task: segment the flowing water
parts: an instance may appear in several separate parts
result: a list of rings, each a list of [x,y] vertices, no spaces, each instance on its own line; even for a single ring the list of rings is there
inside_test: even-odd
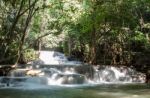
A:
[[[39,60],[35,61],[34,61],[29,65],[24,65],[24,69],[23,67],[18,67],[18,68],[11,71],[8,76],[2,77],[0,77],[0,98],[18,98],[16,97],[25,98],[150,98],[150,86],[146,84],[144,84],[145,80],[145,75],[142,73],[138,72],[132,68],[127,67],[123,66],[119,67],[109,66],[93,66],[77,61],[68,61],[68,59],[62,54],[58,52],[42,51],[40,53]]]

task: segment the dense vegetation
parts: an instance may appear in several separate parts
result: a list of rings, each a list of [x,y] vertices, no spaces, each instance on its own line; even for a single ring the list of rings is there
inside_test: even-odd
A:
[[[132,65],[139,70],[149,73],[150,67],[150,41],[149,37],[150,33],[150,0],[0,0],[0,63],[3,64],[25,63],[32,60],[36,58],[35,54],[35,50],[47,49],[50,50],[58,50],[64,52],[68,56],[78,58],[78,59],[92,64],[119,65]]]

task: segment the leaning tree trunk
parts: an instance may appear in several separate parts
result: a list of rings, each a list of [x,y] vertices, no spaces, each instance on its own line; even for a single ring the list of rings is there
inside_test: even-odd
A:
[[[12,24],[10,28],[5,31],[6,32],[4,36],[6,37],[1,41],[0,46],[1,44],[1,48],[2,50],[1,51],[2,55],[1,53],[0,64],[2,62],[6,62],[15,56],[11,56],[10,58],[9,54],[7,58],[7,54],[9,53],[10,46],[12,43],[14,39],[15,41],[16,36],[14,36],[14,31],[15,33],[16,26],[20,18],[23,13],[21,13],[21,12],[23,8],[24,0],[23,0],[20,2],[20,6],[18,10],[16,15],[14,16]]]
[[[38,0],[35,0],[31,5],[31,1],[29,0],[28,14],[25,24],[25,26],[22,33],[23,33],[21,37],[21,39],[19,45],[18,52],[18,56],[16,61],[16,65],[19,61],[20,60],[21,60],[23,56],[22,54],[23,48],[24,42],[25,44],[25,39],[27,34],[27,30],[32,18],[35,13],[37,9],[36,10],[35,6]]]

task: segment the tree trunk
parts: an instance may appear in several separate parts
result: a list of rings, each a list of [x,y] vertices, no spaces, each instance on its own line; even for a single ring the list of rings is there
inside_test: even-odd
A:
[[[90,63],[92,64],[96,64],[96,31],[93,23],[93,32],[91,34],[91,39],[90,52]]]
[[[27,30],[28,27],[30,23],[32,18],[36,11],[35,6],[35,5],[37,1],[38,0],[35,0],[31,5],[31,1],[29,0],[29,10],[28,15],[26,21],[25,26],[22,33],[23,33],[21,39],[18,50],[18,56],[15,64],[17,65],[19,61],[20,59],[21,61],[21,56],[23,56],[22,51],[23,51],[23,47],[27,33],[28,33]]]

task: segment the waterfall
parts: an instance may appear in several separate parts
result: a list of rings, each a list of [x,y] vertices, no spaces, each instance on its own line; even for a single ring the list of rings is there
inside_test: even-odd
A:
[[[35,61],[30,65],[26,65],[26,68],[19,68],[12,70],[8,76],[4,77],[0,77],[0,87],[11,86],[15,87],[20,86],[26,87],[29,86],[33,87],[39,85],[46,85],[44,86],[53,85],[59,85],[63,86],[68,85],[85,85],[85,84],[89,85],[93,84],[112,83],[144,83],[145,81],[145,75],[131,68],[123,66],[119,67],[109,66],[94,66],[86,64],[83,64],[78,61],[68,61],[64,54],[57,52],[45,51],[41,51],[40,57],[39,57],[41,62],[42,61],[43,63],[40,62],[40,64]]]

